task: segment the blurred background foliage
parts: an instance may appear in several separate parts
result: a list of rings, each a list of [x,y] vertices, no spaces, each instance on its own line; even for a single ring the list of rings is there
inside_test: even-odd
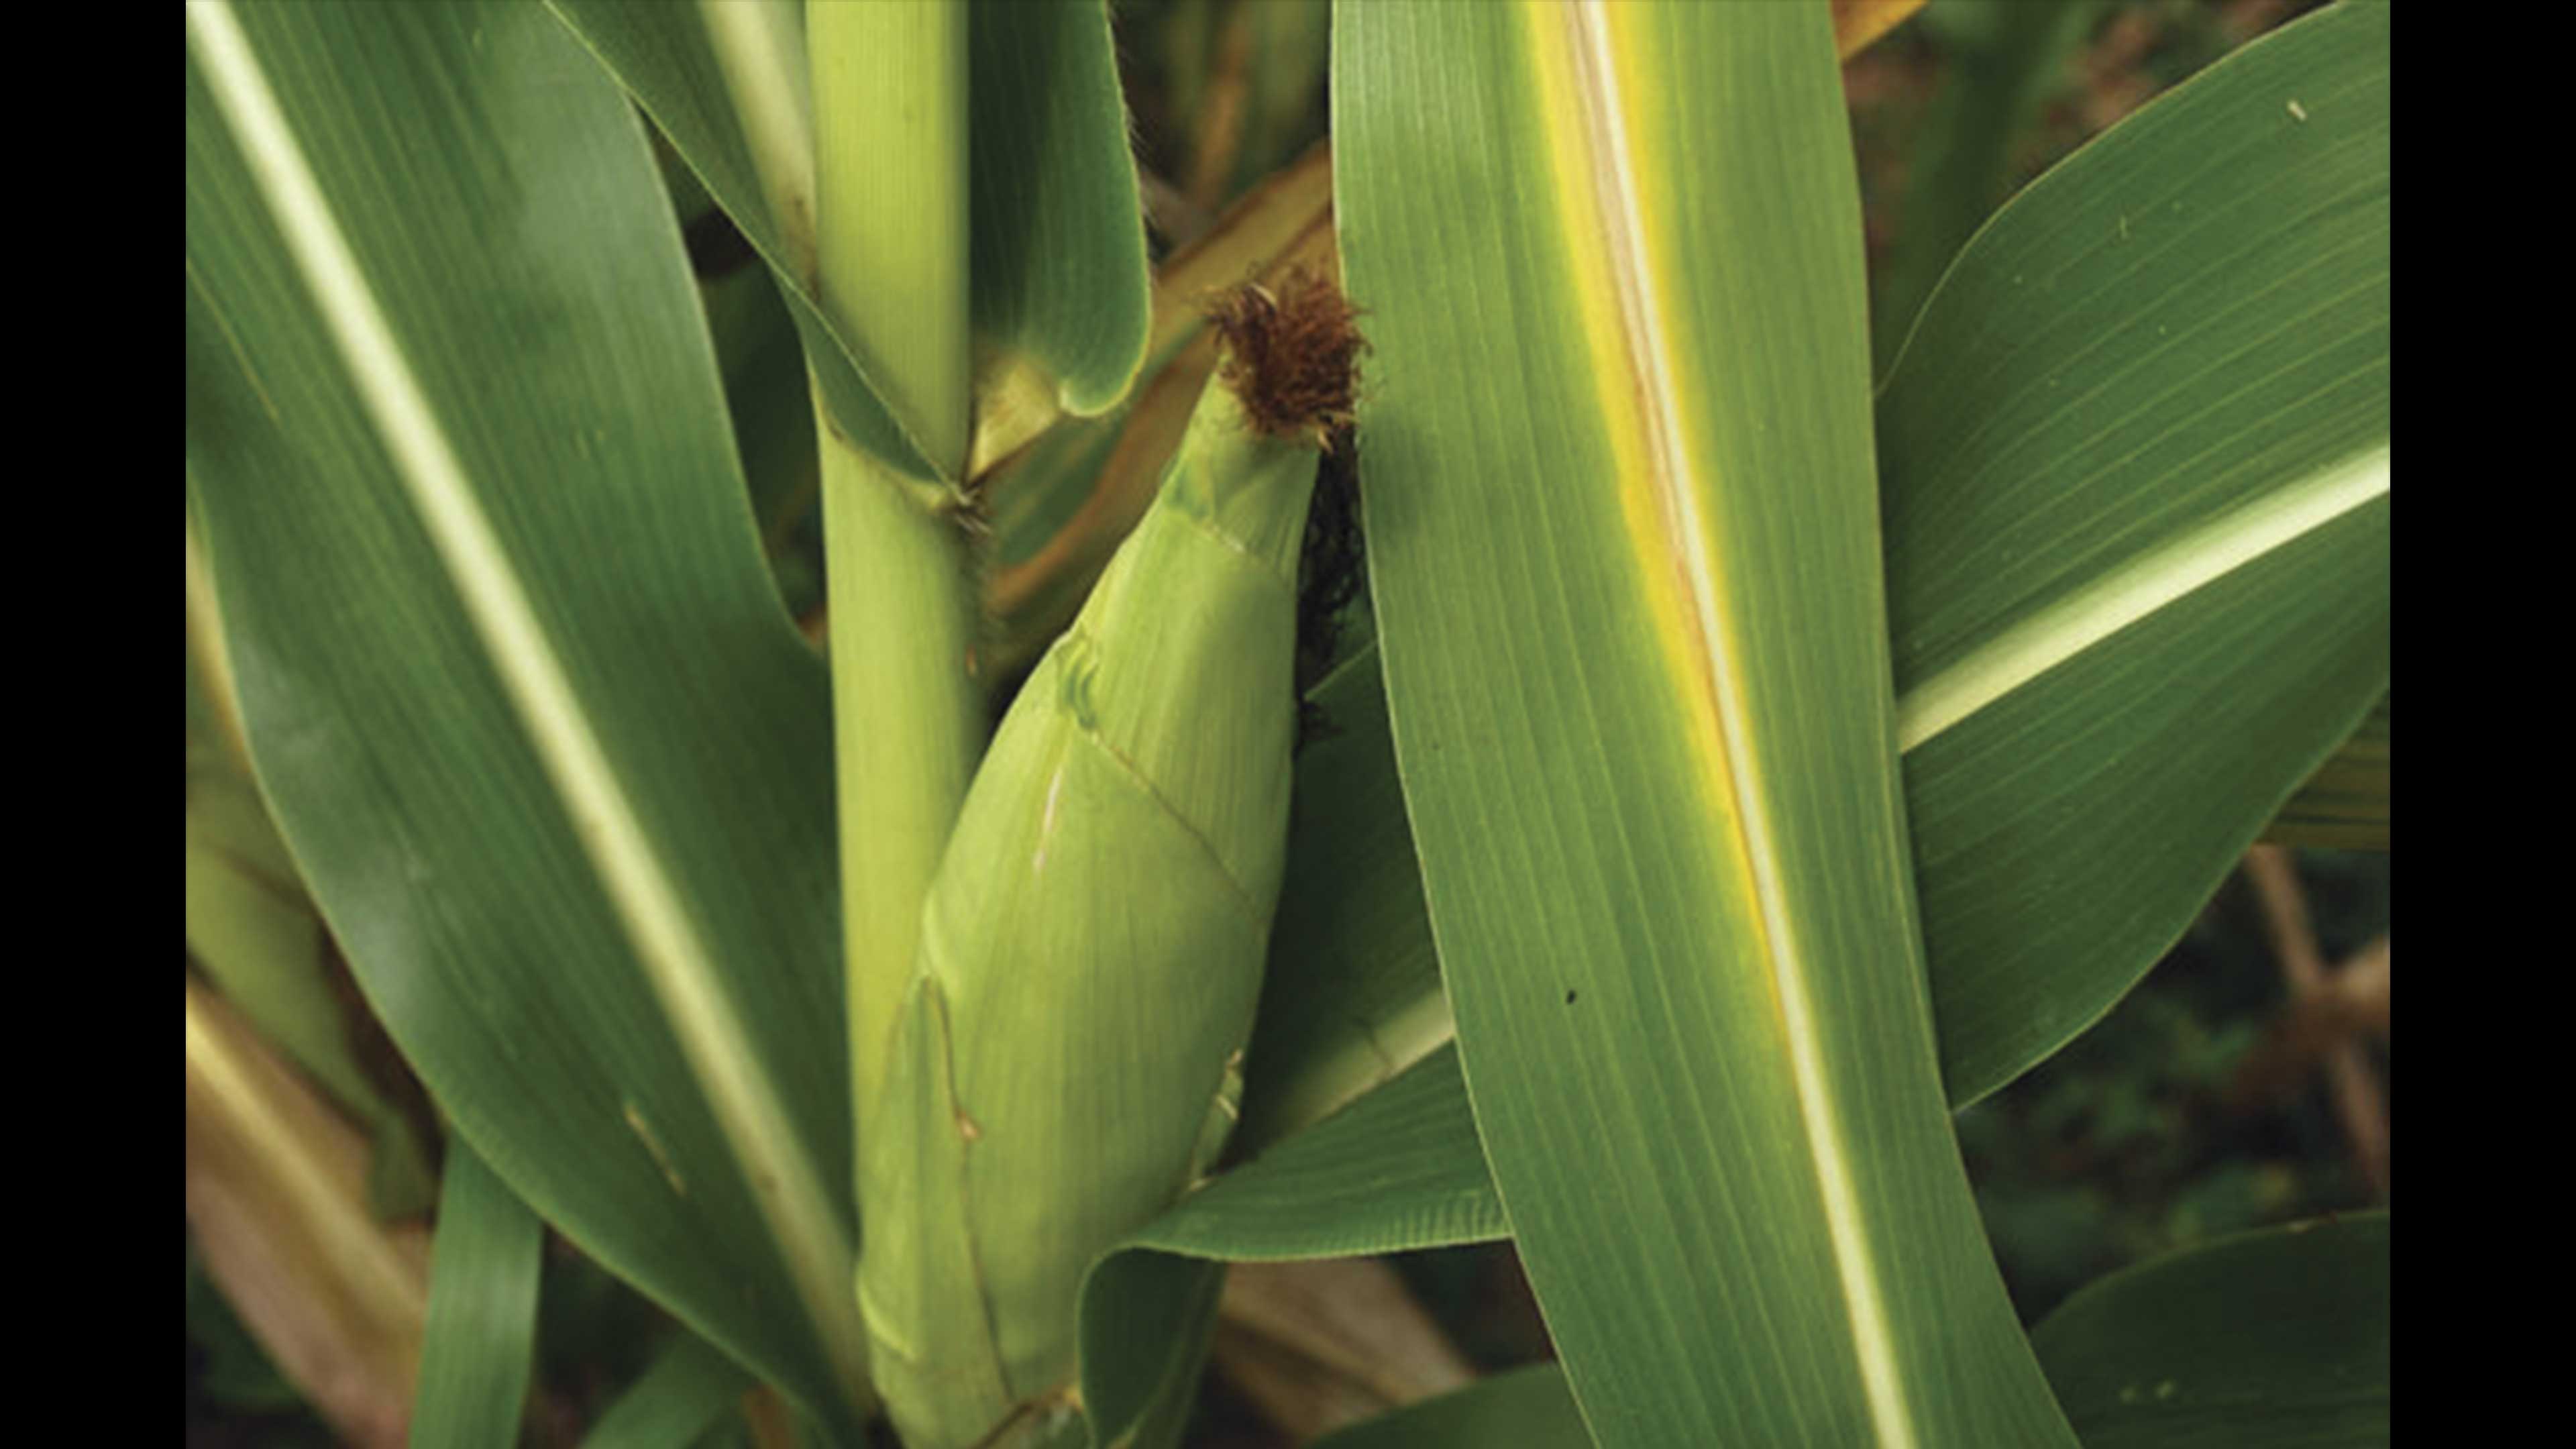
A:
[[[2386,1203],[2388,854],[2262,847],[2147,980],[2071,1047],[1958,1117],[1959,1137],[2003,1274],[2026,1324],[2102,1273],[2223,1233]],[[1880,369],[1902,344],[1904,325],[1968,235],[2012,192],[2162,91],[2324,0],[1938,0],[1849,63],[1845,73],[1862,186]],[[1229,204],[1324,136],[1327,0],[1112,0],[1156,259],[1203,233]],[[1414,1380],[1335,1384],[1330,1325],[1296,1330],[1249,1298],[1229,1310],[1189,1443],[1267,1449],[1462,1373],[1494,1371],[1547,1357],[1547,1334],[1509,1246],[1496,1245],[1398,1256],[1387,1275]],[[812,626],[822,599],[819,511],[813,508],[811,425],[791,330],[763,270],[681,167],[665,166],[717,340],[755,502],[786,605]],[[525,1443],[572,1446],[673,1330],[666,1316],[559,1239],[549,1237],[540,1304],[540,1360]],[[187,1282],[187,1441],[191,1446],[321,1446],[335,1441],[213,1286],[192,1233]],[[777,1444],[782,1420],[756,1395],[704,1445]],[[2340,967],[2356,1006],[2325,1019],[2300,1007],[2299,974]],[[191,800],[215,734],[191,678]],[[1258,1288],[1274,1309],[1294,1275]]]

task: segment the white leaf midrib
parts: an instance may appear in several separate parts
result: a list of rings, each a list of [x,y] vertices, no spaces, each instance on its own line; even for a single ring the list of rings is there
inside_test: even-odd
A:
[[[663,1012],[780,1246],[838,1373],[853,1385],[864,1384],[864,1344],[849,1284],[854,1251],[756,1053],[693,917],[589,721],[527,594],[413,372],[227,0],[189,0],[189,46],[392,464],[663,1007]]]
[[[2252,498],[2092,579],[2060,600],[2027,615],[1906,692],[1898,703],[1899,748],[1907,753],[2145,619],[2228,576],[2283,550],[2390,492],[2389,449],[2384,443]]]

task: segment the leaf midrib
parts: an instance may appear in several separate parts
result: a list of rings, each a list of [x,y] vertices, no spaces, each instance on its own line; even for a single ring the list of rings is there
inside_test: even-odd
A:
[[[2268,491],[2090,581],[2086,586],[2020,619],[1912,689],[1899,700],[1899,748],[1909,752],[2048,672],[2232,573],[2251,567],[2389,493],[2389,449],[2382,444],[2288,486]]]

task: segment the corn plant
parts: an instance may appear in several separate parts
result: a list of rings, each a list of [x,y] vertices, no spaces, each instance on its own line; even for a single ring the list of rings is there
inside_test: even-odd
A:
[[[410,1443],[512,1443],[529,1379],[540,1233],[549,1225],[684,1326],[597,1441],[691,1444],[756,1382],[814,1443],[858,1443],[880,1417],[913,1449],[1182,1441],[1227,1265],[1511,1240],[1561,1360],[1347,1430],[1340,1444],[1987,1445],[2371,1442],[2386,1437],[2386,1215],[2213,1243],[2103,1281],[2026,1334],[1995,1271],[1950,1118],[2082,1033],[2174,942],[2250,843],[2329,824],[2384,840],[2388,612],[2388,7],[2344,0],[2237,51],[2023,190],[1957,253],[1877,375],[1840,63],[1921,1],[1349,0],[1264,13],[1330,69],[1330,138],[1153,267],[1106,8],[987,0],[469,0],[346,6],[191,0],[187,10],[187,453],[192,696],[190,938],[189,1033],[191,1165],[271,1188],[202,1205],[255,1240],[266,1213],[346,1292],[337,1333],[415,1381]],[[405,1112],[315,1020],[312,942],[325,932],[436,1110]],[[752,250],[751,298],[796,345],[765,371],[726,348],[727,306],[694,283],[681,223],[703,212]],[[809,500],[821,519],[823,596],[800,636],[769,558]],[[422,1137],[445,1132],[434,1257],[376,1231],[370,1209],[426,1193]],[[1367,561],[1363,604],[1314,601],[1353,486]],[[2371,717],[2377,789],[2292,798]],[[376,1140],[324,1125],[278,1051]]]

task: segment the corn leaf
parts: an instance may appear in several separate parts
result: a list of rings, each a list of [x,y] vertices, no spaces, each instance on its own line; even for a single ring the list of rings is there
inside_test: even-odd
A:
[[[358,1120],[372,1124],[386,1120],[390,1106],[366,1076],[346,1036],[343,1013],[326,974],[327,935],[281,839],[270,824],[249,781],[232,774],[212,750],[191,747],[187,764],[185,922],[188,953],[235,1007]]]
[[[1930,300],[1884,385],[1878,411],[1891,617],[1900,620],[1895,667],[1924,919],[1952,1098],[1962,1104],[1994,1089],[2101,1016],[2181,933],[2288,796],[2353,730],[2389,683],[2389,20],[2385,3],[2342,3],[2247,45],[2036,182],[1983,230]]]
[[[1543,1363],[1492,1376],[1466,1388],[1357,1424],[1316,1441],[1314,1449],[1474,1449],[1505,1442],[1526,1449],[1590,1449],[1592,1443],[1558,1367]]]
[[[1193,1388],[1223,1279],[1222,1263],[1343,1257],[1497,1240],[1508,1232],[1479,1147],[1454,1051],[1443,1051],[1252,1165],[1221,1175],[1100,1257],[1084,1281],[1081,1308],[1083,1393],[1095,1444],[1168,1443],[1194,1400]]]
[[[1054,404],[1076,417],[1099,414],[1122,400],[1147,355],[1150,283],[1141,210],[1106,5],[1032,5],[976,0],[969,14],[969,58],[973,137],[973,315],[978,338],[995,351],[978,364],[989,376],[1026,368],[1051,388]]]
[[[2360,727],[2282,808],[2265,832],[2265,840],[2283,844],[2332,848],[2389,850],[2390,846],[2390,697],[2384,693]]]
[[[1188,91],[1188,108],[1174,110],[1176,130],[1194,139],[1186,169],[1175,174],[1190,202],[1212,210],[1289,158],[1291,152],[1316,138],[1327,75],[1330,6],[1326,0],[1233,0],[1219,7],[1215,24],[1186,38],[1200,41],[1195,54],[1175,54],[1165,83],[1178,101]],[[1166,32],[1177,51],[1186,41],[1179,25]]]
[[[641,126],[626,102],[548,16],[522,6],[190,7],[187,245],[188,466],[252,752],[280,829],[375,1010],[468,1142],[517,1193],[599,1260],[824,1414],[865,1394],[851,1292],[850,1148],[837,964],[827,681],[779,609],[761,564],[703,321]]]
[[[1497,1240],[1508,1234],[1481,1153],[1473,1144],[1473,1123],[1455,1048],[1440,1049],[1387,1085],[1251,1163],[1219,1177],[1129,1240],[1131,1247],[1231,1261],[1276,1261],[1364,1255]]]
[[[2311,1449],[2385,1445],[2389,1440],[2390,1320],[2388,1214],[2381,1212],[2261,1231],[2189,1248],[2112,1275],[2071,1296],[2034,1334],[2042,1364],[2087,1449]],[[1396,1446],[1479,1446],[1505,1442],[1534,1449],[1586,1449],[1590,1445],[1561,1372],[1554,1364],[1509,1372],[1324,1438],[1315,1449],[1392,1449]]]
[[[438,1226],[432,1242],[428,1311],[410,1440],[415,1449],[507,1449],[518,1442],[521,1416],[534,1365],[543,1224],[464,1142],[456,1142],[446,1151]]]
[[[1097,6],[975,4],[969,17],[974,319],[990,410],[1098,413],[1122,397],[1144,359],[1148,314],[1144,237],[1105,9]],[[872,382],[904,339],[850,336],[826,320],[812,276],[813,136],[800,4],[787,0],[706,0],[698,5],[635,5],[619,0],[547,1],[652,118],[778,277],[835,421],[868,451],[914,476],[931,477],[957,465],[925,452],[926,423],[896,416]]]
[[[228,665],[212,657],[200,671],[198,645],[220,639],[211,576],[192,530],[189,547],[191,652],[188,685],[185,919],[188,957],[271,1044],[284,1052],[375,1138],[369,1177],[372,1206],[381,1218],[423,1217],[434,1205],[439,1185],[414,1122],[385,1096],[360,1060],[351,1029],[359,1021],[335,985],[335,955],[315,905],[247,774],[246,746],[214,738],[233,735]],[[223,705],[212,704],[204,681],[218,681]]]
[[[1224,1280],[1224,1264],[1183,1256],[1146,1252],[1119,1254],[1085,1286],[1081,1304],[1081,1387],[1090,1443],[1097,1449],[1164,1449],[1178,1443],[1197,1398],[1197,1384],[1207,1358]]]
[[[737,1364],[697,1336],[683,1331],[675,1334],[644,1372],[596,1421],[582,1441],[582,1449],[684,1449],[703,1440],[736,1406],[753,1383]]]
[[[798,528],[813,517],[819,497],[820,469],[815,417],[802,346],[789,308],[764,268],[746,265],[727,275],[700,280],[699,291],[722,370],[728,412],[765,551],[774,562],[791,548]]]
[[[1288,866],[1247,1071],[1239,1151],[1252,1155],[1335,1112],[1454,1039],[1454,1023],[1445,997],[1394,754],[1377,651],[1370,645],[1318,683],[1306,696],[1327,729],[1298,753]]]
[[[2388,1213],[2381,1211],[2264,1230],[2182,1250],[2107,1277],[2075,1293],[2034,1331],[2033,1343],[2087,1449],[2320,1449],[2387,1444],[2390,1436],[2391,1256]]]
[[[1501,1240],[1509,1231],[1480,1147],[1455,1051],[1443,1048],[1384,1086],[1247,1165],[1221,1175],[1101,1257],[1083,1283],[1083,1387],[1095,1443],[1165,1443],[1192,1400],[1192,1388],[1222,1279],[1222,1263],[1344,1257]],[[1172,1336],[1157,1337],[1138,1330],[1144,1322],[1163,1323]]]
[[[2071,1443],[2002,1291],[1947,1121],[1911,898],[1878,546],[1857,192],[1832,30],[1823,7],[1558,5],[1400,8],[1351,4],[1335,15],[1337,206],[1351,300],[1372,313],[1376,389],[1360,418],[1367,524],[1390,718],[1471,1099],[1501,1200],[1587,1422],[1601,1443]]]
[[[1943,80],[1927,112],[1910,128],[1903,209],[1897,222],[1895,252],[1883,265],[1872,289],[1875,357],[1891,360],[1924,301],[1963,246],[2004,196],[2016,143],[2067,73],[2067,61],[2100,18],[2100,0],[2067,0],[2039,7],[2006,0],[1948,0],[1933,17],[1943,25]]]
[[[1982,607],[1985,637],[2006,637],[2064,597],[2099,597],[2209,515],[2213,479],[2249,510],[2298,490],[2387,439],[2386,11],[2376,6],[2338,7],[2219,62],[2018,197],[1962,257],[1952,283],[1965,291],[2023,275],[2056,277],[2063,298],[2092,270],[2124,264],[2119,215],[2088,225],[2084,210],[2161,175],[2225,221],[2178,244],[2155,285],[2116,286],[2092,299],[2089,327],[2041,329],[2044,307],[1967,338],[1949,336],[1983,313],[1949,311],[1879,398],[1882,510],[1890,520],[1935,520],[1945,509],[1909,498],[1908,487],[1940,487],[1950,510],[1989,518],[2015,557],[2058,559],[2057,578]],[[1989,703],[1979,785],[1934,734],[1906,751],[1906,783],[1945,1081],[1959,1106],[2042,1060],[2108,1009],[2184,931],[2243,847],[2344,732],[2388,667],[2385,493],[2324,538],[2259,555]],[[1407,1067],[1451,1034],[1374,666],[1356,659],[1310,695],[1340,732],[1301,754],[1297,824],[1245,1097],[1247,1147],[1271,1143]],[[1984,575],[1933,550],[1976,543],[1957,529],[1890,525],[1888,551],[1891,626],[1899,659],[1933,654]],[[2367,728],[2346,747],[2305,808],[2386,814],[2384,706],[2372,782]],[[2096,482],[2072,488],[2062,449],[2087,437],[2180,439]],[[2080,402],[2072,369],[2120,363],[2094,343],[2105,332],[2164,341],[2139,374]],[[1988,430],[1965,477],[1914,450],[1945,408],[1958,432],[2018,408],[2013,427]],[[2211,149],[2209,124],[2253,115],[2271,143]],[[2290,92],[2350,98],[2300,123],[2281,99]],[[2321,165],[2308,126],[2359,126]],[[2046,533],[2015,518],[2049,498]]]

